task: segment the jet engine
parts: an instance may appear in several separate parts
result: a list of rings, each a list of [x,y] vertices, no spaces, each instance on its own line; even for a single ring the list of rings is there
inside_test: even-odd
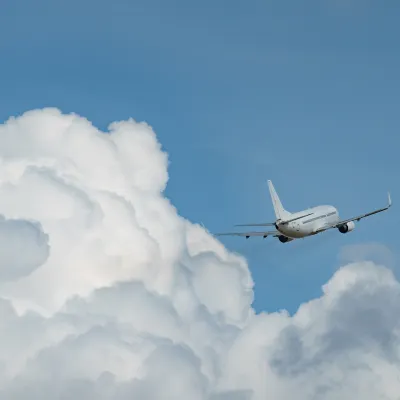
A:
[[[355,223],[353,221],[349,221],[351,222],[348,222],[339,226],[338,228],[339,232],[343,233],[351,232],[355,227]]]
[[[285,243],[293,240],[295,239],[287,237],[285,236],[282,235],[278,236],[278,238],[279,239],[281,243]]]

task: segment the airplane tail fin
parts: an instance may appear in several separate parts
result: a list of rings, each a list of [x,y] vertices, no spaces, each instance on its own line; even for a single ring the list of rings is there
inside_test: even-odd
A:
[[[291,214],[291,213],[285,210],[273,185],[271,180],[268,180],[269,191],[277,220],[284,220],[288,218]]]

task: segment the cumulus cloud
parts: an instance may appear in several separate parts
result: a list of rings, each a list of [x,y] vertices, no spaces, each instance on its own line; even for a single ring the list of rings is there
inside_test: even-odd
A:
[[[112,123],[108,132],[101,132],[85,119],[73,114],[65,115],[56,109],[33,110],[0,125],[0,212],[4,217],[0,222],[0,343],[0,398],[24,399],[177,399],[205,400],[312,399],[399,399],[400,285],[389,269],[366,261],[358,261],[340,268],[324,287],[322,297],[300,306],[292,317],[285,312],[256,315],[252,308],[253,284],[246,262],[241,256],[229,252],[203,228],[180,217],[163,193],[168,180],[168,159],[150,126],[133,120]]]
[[[49,254],[48,237],[42,230],[40,224],[30,222],[23,220],[7,220],[0,217],[0,282],[15,280],[28,275],[45,262]]]

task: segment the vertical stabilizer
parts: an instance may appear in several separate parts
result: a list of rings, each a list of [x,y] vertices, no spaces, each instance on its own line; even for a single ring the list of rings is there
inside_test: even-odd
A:
[[[285,220],[286,218],[290,216],[290,213],[284,209],[277,193],[273,185],[271,180],[268,180],[268,184],[271,198],[277,220]]]

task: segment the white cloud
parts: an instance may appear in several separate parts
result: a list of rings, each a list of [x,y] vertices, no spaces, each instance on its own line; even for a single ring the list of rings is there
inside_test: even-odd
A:
[[[45,262],[49,254],[49,247],[47,241],[47,236],[42,230],[40,224],[30,222],[23,220],[7,220],[0,217],[0,282],[15,280],[28,275]]]
[[[286,312],[256,315],[251,307],[253,283],[245,259],[229,252],[202,228],[181,218],[162,192],[167,182],[167,155],[163,153],[151,127],[131,120],[112,124],[108,133],[102,133],[80,116],[62,114],[54,108],[29,112],[0,126],[0,214],[5,216],[0,222],[0,322],[0,398],[24,399],[197,399],[201,400],[316,399],[399,399],[400,285],[389,269],[364,261],[357,261],[340,269],[324,287],[323,296],[301,306],[292,318]]]

